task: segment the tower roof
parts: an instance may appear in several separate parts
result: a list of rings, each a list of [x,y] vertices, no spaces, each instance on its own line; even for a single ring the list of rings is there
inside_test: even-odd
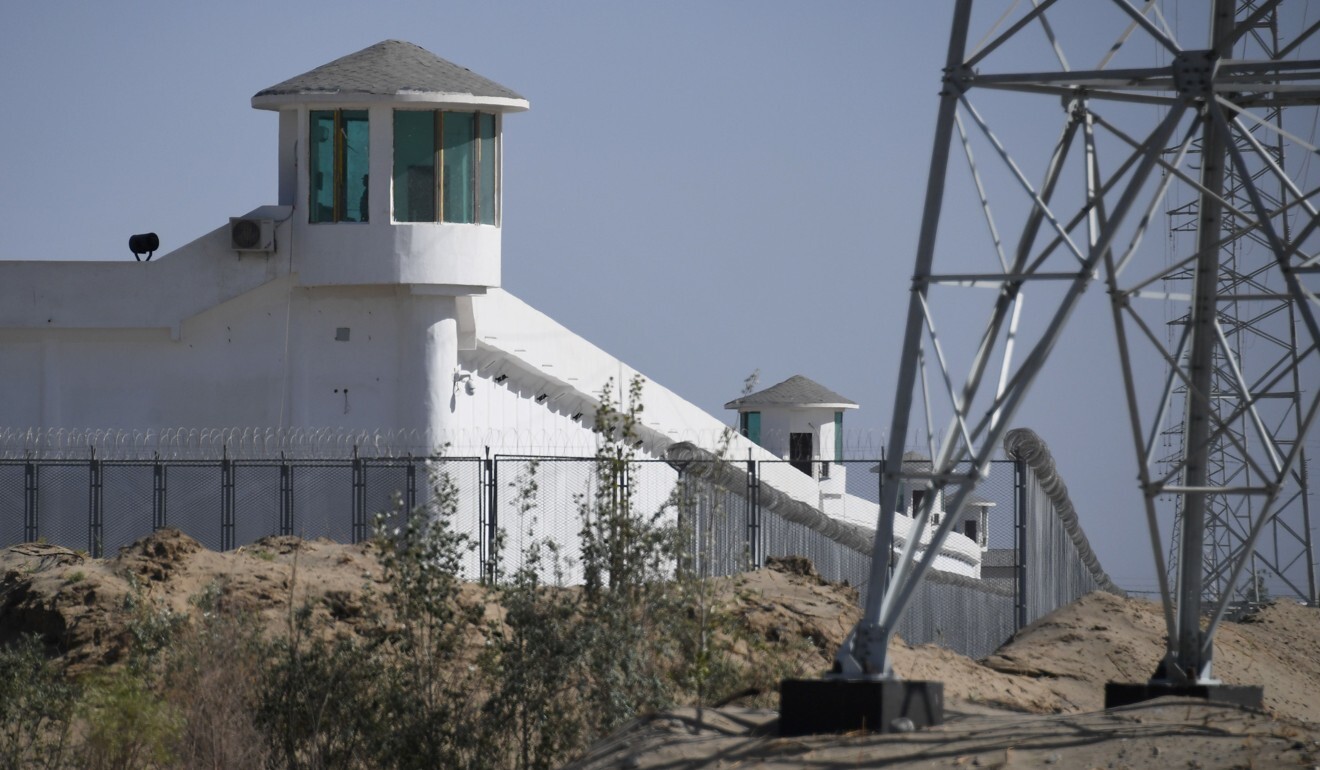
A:
[[[764,406],[799,407],[830,407],[838,409],[854,409],[859,407],[856,403],[833,391],[801,375],[795,375],[786,380],[763,390],[736,399],[725,404],[726,409],[744,410]]]
[[[288,105],[319,102],[352,103],[396,101],[491,107],[503,111],[520,111],[529,108],[526,99],[510,89],[411,43],[395,40],[386,40],[259,91],[252,99],[253,108],[277,110]]]

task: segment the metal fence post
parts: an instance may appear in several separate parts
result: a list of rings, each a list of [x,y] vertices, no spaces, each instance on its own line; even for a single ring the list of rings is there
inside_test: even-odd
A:
[[[294,514],[293,483],[293,467],[281,453],[279,503],[279,534],[283,536],[289,536],[293,534],[294,528],[293,518]]]
[[[881,445],[880,459],[877,471],[877,501],[882,501],[884,498],[884,481],[886,465],[886,454],[887,448]],[[895,564],[893,548],[886,556],[887,560],[888,574],[892,578]],[[902,501],[903,490],[901,485],[899,491],[900,498],[899,502],[900,510],[902,510],[903,500]],[[875,555],[871,556],[874,560]]]
[[[486,470],[486,478],[488,498],[484,514],[484,521],[479,523],[480,553],[482,579],[489,584],[495,580],[495,572],[497,555],[494,546],[497,541],[498,527],[498,456],[492,458],[487,447],[487,458],[484,463]]]
[[[152,521],[153,531],[159,531],[167,526],[166,495],[166,476],[165,467],[157,453],[154,457],[153,470],[152,513]]]
[[[1016,459],[1014,463],[1015,489],[1014,503],[1015,529],[1014,577],[1015,591],[1015,626],[1018,631],[1027,625],[1028,592],[1027,587],[1028,574],[1027,555],[1028,536],[1027,529],[1027,489],[1026,466],[1024,459]]]
[[[409,454],[405,468],[405,476],[404,507],[406,515],[411,516],[417,505],[416,484],[416,464],[411,454]]]
[[[103,537],[102,498],[101,461],[96,459],[94,447],[90,448],[89,473],[88,552],[92,558],[101,558]]]
[[[25,480],[24,499],[24,538],[26,542],[35,542],[38,538],[39,523],[38,518],[38,468],[29,455],[24,467]]]
[[[227,450],[225,448],[221,463],[221,551],[228,551],[235,547],[235,471],[233,463],[227,456]]]
[[[354,543],[363,542],[366,538],[367,523],[366,522],[365,469],[363,460],[357,456],[357,448],[354,447],[352,463],[352,474],[351,523],[352,539]]]
[[[747,465],[746,526],[747,530],[746,535],[748,545],[750,568],[754,570],[762,567],[762,552],[760,540],[759,470],[758,463],[752,459],[750,448]]]

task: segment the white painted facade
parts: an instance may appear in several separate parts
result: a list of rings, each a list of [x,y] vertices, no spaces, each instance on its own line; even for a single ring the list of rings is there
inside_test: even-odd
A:
[[[484,110],[496,113],[501,134],[506,113],[527,108],[525,100],[458,93],[406,93],[385,96],[318,93],[254,98],[253,106],[278,111],[279,181],[276,203],[246,212],[216,212],[217,229],[148,262],[0,261],[0,371],[3,375],[0,428],[157,431],[241,427],[284,430],[340,429],[413,433],[422,447],[448,446],[450,454],[518,453],[591,454],[598,439],[590,428],[599,390],[610,380],[622,389],[639,372],[501,289],[501,225],[395,222],[392,215],[393,114],[401,108]],[[309,223],[308,135],[310,110],[366,109],[370,140],[369,222]],[[641,438],[646,456],[663,457],[666,446],[684,440],[714,451],[725,426],[720,421],[647,377]],[[761,481],[834,516],[872,528],[878,515],[874,504],[842,493],[842,477],[820,483],[785,464],[767,465]],[[270,253],[231,249],[229,216],[274,221],[275,247]],[[937,562],[937,568],[972,576],[979,574],[980,549],[971,541],[954,534]],[[729,449],[731,457],[772,460],[778,455],[736,436]],[[821,459],[833,458],[833,422],[815,422]],[[909,535],[900,521],[899,542]]]

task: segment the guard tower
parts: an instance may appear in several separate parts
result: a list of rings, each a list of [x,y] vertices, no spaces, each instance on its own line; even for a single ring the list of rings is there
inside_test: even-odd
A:
[[[843,417],[845,410],[858,409],[858,404],[802,375],[796,375],[773,386],[726,403],[724,408],[738,411],[740,433],[821,483],[821,509],[829,514],[841,505],[846,488],[846,468],[843,462]]]
[[[504,114],[528,109],[528,102],[516,92],[407,42],[386,40],[259,91],[252,99],[252,107],[279,112],[279,203],[292,218],[291,265],[299,286],[344,300],[386,300],[397,314],[402,368],[398,395],[403,425],[414,425],[440,437],[448,426],[454,383],[459,376],[457,352],[476,347],[472,299],[501,284],[502,131]],[[265,223],[234,221],[233,237],[260,232]]]
[[[279,112],[279,204],[295,208],[296,267],[303,285],[370,284],[426,284],[433,293],[475,294],[500,284],[501,144],[503,114],[528,109],[527,100],[511,90],[405,41],[386,40],[264,89],[252,97],[252,107]]]

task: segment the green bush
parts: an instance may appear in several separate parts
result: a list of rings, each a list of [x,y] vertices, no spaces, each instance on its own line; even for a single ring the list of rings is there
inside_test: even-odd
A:
[[[387,673],[384,661],[376,649],[351,639],[306,639],[301,631],[275,641],[270,647],[270,661],[259,687],[256,721],[266,738],[269,754],[268,767],[295,770],[327,770],[367,766],[383,734],[391,729],[390,718],[379,695],[380,682]],[[305,628],[306,614],[299,619],[300,628]]]
[[[183,725],[178,713],[154,693],[138,673],[128,668],[118,668],[102,672],[86,685],[77,710],[85,723],[86,732],[81,748],[82,766],[91,770],[126,770],[169,767],[174,759],[173,749]]]
[[[587,681],[580,620],[582,609],[575,593],[563,589],[564,564],[557,542],[535,538],[536,518],[533,512],[537,502],[536,463],[532,463],[524,474],[511,485],[516,489],[515,506],[528,531],[528,544],[522,552],[520,565],[510,576],[498,575],[497,592],[505,611],[504,622],[491,629],[492,646],[483,659],[483,670],[493,686],[485,715],[487,723],[512,740],[502,740],[508,765],[519,770],[542,770],[559,766],[564,760],[581,749],[585,735],[583,710],[579,695]],[[553,575],[556,581],[547,585],[543,580],[543,575]]]
[[[489,733],[480,722],[480,694],[485,688],[475,661],[467,658],[466,635],[480,625],[484,607],[462,605],[460,572],[464,556],[476,547],[469,536],[452,528],[460,496],[448,474],[438,473],[434,479],[430,505],[407,513],[403,526],[387,531],[382,518],[377,526],[375,540],[389,592],[384,596],[393,621],[383,642],[391,658],[380,690],[385,712],[390,715],[389,730],[380,735],[375,757],[380,767],[413,768],[459,768],[483,766],[489,755],[485,738]]]
[[[58,768],[64,766],[69,747],[70,726],[76,699],[76,689],[61,676],[46,659],[40,642],[35,636],[24,636],[10,646],[0,646],[0,768]]]
[[[258,703],[258,689],[266,660],[267,644],[253,615],[227,604],[222,586],[213,583],[194,601],[193,622],[179,631],[164,662],[161,686],[165,701],[178,713],[183,722],[174,752],[180,768],[258,768],[266,763],[267,745],[257,726],[254,711]]]
[[[626,404],[618,405],[612,400],[612,382],[602,389],[594,425],[601,438],[596,456],[594,494],[579,498],[579,540],[584,578],[581,641],[591,675],[583,694],[590,735],[601,735],[639,714],[670,706],[674,695],[666,668],[676,650],[672,643],[674,626],[683,616],[673,582],[677,540],[676,528],[664,524],[664,511],[647,512],[636,507],[632,483],[624,483],[637,474],[637,428],[641,424],[643,380],[639,376],[630,383]]]

